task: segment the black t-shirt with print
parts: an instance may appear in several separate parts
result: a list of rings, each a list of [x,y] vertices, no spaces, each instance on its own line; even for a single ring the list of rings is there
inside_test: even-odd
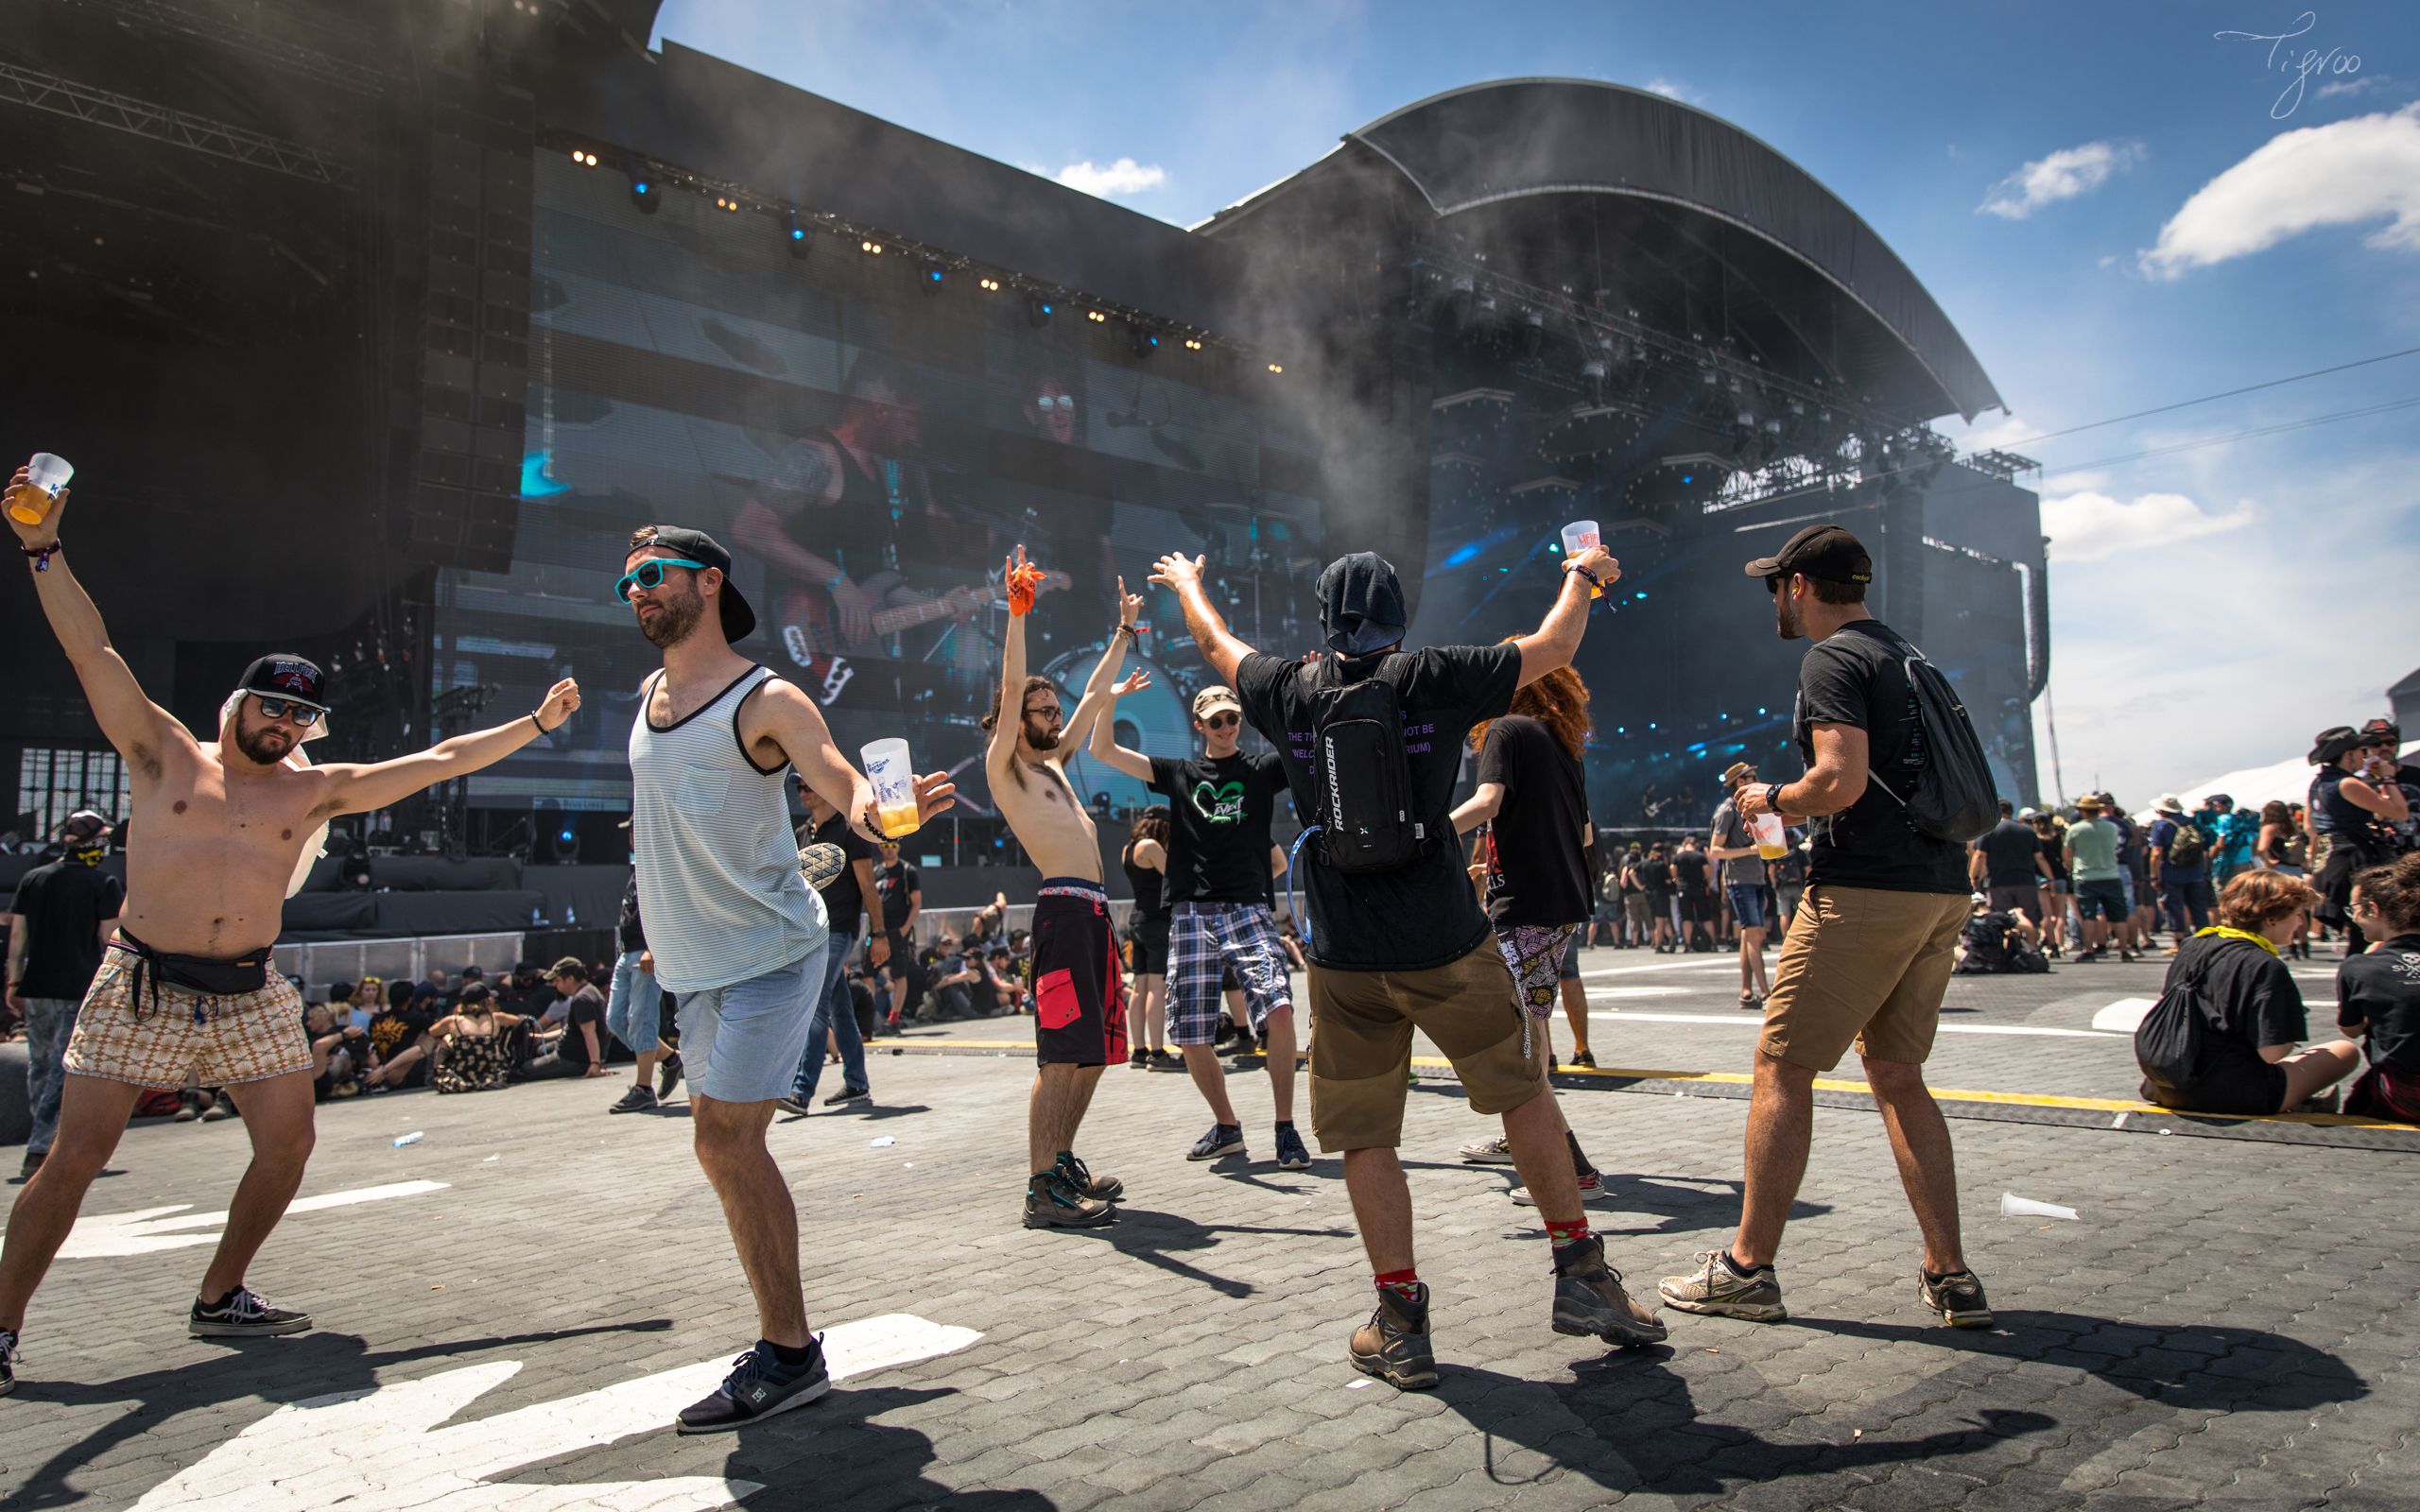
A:
[[[2365,1052],[2370,1064],[2386,1066],[2404,1076],[2420,1076],[2420,932],[2395,936],[2379,948],[2343,961],[2337,975],[2340,1027],[2366,1023]]]
[[[1275,754],[1246,755],[1240,752],[1224,758],[1150,758],[1150,788],[1169,799],[1171,821],[1162,907],[1186,902],[1263,903],[1269,901],[1270,833],[1275,799],[1288,785],[1283,765]]]
[[[414,1045],[443,1014],[416,1001],[413,1005],[400,1008],[390,1007],[372,1017],[368,1028],[371,1043],[378,1058],[384,1063]]]
[[[1490,724],[1478,762],[1477,781],[1502,786],[1501,807],[1492,825],[1487,909],[1495,925],[1563,925],[1587,920],[1593,912],[1582,836],[1589,820],[1582,769],[1545,723],[1525,715],[1508,715]]]
[[[844,855],[842,868],[832,883],[819,890],[826,908],[833,938],[837,941],[854,942],[858,936],[866,909],[855,864],[860,860],[873,862],[876,852],[874,845],[858,834],[845,816],[836,812],[811,830],[807,842],[839,846]]]
[[[1520,652],[1515,645],[1433,647],[1408,654],[1396,676],[1415,817],[1434,843],[1429,852],[1396,871],[1344,875],[1319,863],[1310,845],[1301,857],[1311,931],[1305,954],[1319,967],[1347,971],[1424,970],[1458,961],[1483,941],[1491,928],[1473,893],[1450,823],[1452,791],[1459,774],[1463,735],[1474,723],[1502,716],[1519,684]],[[1320,811],[1312,757],[1311,702],[1303,685],[1303,663],[1257,653],[1242,660],[1236,684],[1247,719],[1276,747],[1301,814],[1307,819]],[[1346,661],[1350,677],[1376,670],[1378,658]]]
[[[32,868],[19,880],[11,911],[25,920],[24,965],[18,990],[24,997],[79,1001],[85,996],[104,956],[98,927],[103,920],[119,917],[125,894],[123,882],[109,873],[73,859],[61,859]]]
[[[903,860],[887,867],[875,867],[874,871],[876,888],[881,897],[883,926],[886,932],[896,933],[905,926],[912,904],[911,895],[922,888],[919,870]]]
[[[1796,739],[1810,768],[1815,759],[1811,726],[1822,722],[1847,725],[1866,731],[1871,780],[1849,808],[1812,820],[1810,884],[1941,894],[1969,893],[1964,846],[1918,833],[1893,793],[1906,798],[1929,760],[1903,662],[1914,648],[1877,619],[1852,622],[1808,649],[1802,662],[1795,721]]]
[[[557,1047],[558,1057],[564,1062],[585,1068],[591,1061],[585,1036],[580,1032],[583,1024],[595,1025],[597,1033],[600,1052],[607,1044],[604,1022],[605,1000],[594,984],[583,984],[565,1003],[564,1033]]]

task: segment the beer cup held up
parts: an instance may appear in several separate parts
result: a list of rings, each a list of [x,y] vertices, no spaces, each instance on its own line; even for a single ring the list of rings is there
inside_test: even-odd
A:
[[[1600,544],[1599,522],[1593,520],[1579,520],[1562,526],[1561,541],[1564,554],[1566,560],[1585,549]],[[1591,599],[1601,596],[1601,589],[1591,585]]]
[[[921,823],[908,743],[903,739],[892,738],[869,743],[861,748],[861,757],[875,796],[877,827],[885,838],[900,838],[916,831]]]
[[[51,454],[36,454],[27,462],[28,481],[11,492],[7,505],[9,514],[18,522],[28,525],[39,524],[48,516],[59,495],[67,486],[74,472],[73,465]]]

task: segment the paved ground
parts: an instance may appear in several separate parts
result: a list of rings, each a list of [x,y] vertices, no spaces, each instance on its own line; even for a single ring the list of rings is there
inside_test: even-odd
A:
[[[688,1159],[683,1117],[606,1118],[615,1083],[554,1083],[464,1099],[407,1094],[327,1107],[307,1195],[444,1183],[290,1216],[252,1279],[269,1297],[317,1312],[320,1332],[233,1348],[185,1339],[180,1317],[203,1259],[211,1223],[244,1156],[239,1124],[136,1128],[88,1206],[95,1221],[36,1303],[22,1386],[0,1405],[0,1504],[15,1508],[707,1507],[1096,1507],[1818,1506],[2406,1508],[2420,1503],[2413,1446],[2420,1235],[2412,1155],[1961,1120],[1956,1125],[1971,1257],[1989,1283],[2001,1326],[1976,1335],[1933,1329],[1912,1302],[1912,1229],[1872,1113],[1819,1110],[1815,1160],[1782,1261],[1793,1321],[1766,1327],[1671,1314],[1668,1347],[1615,1353],[1547,1331],[1547,1246],[1499,1169],[1461,1166],[1452,1150],[1486,1128],[1439,1079],[1411,1093],[1407,1145],[1445,1380],[1435,1393],[1399,1396],[1345,1365],[1342,1341],[1370,1300],[1336,1161],[1295,1175],[1268,1165],[1267,1091],[1255,1072],[1236,1087],[1259,1161],[1191,1166],[1181,1156],[1203,1118],[1184,1077],[1111,1071],[1084,1144],[1133,1194],[1122,1222],[1098,1234],[1028,1233],[1016,1226],[1028,1066],[1014,1057],[878,1056],[873,1113],[782,1121],[773,1137],[800,1203],[814,1317],[867,1366],[825,1401],[735,1438],[679,1438],[661,1426],[753,1332],[718,1211]],[[1565,1104],[1623,1202],[1594,1216],[1640,1288],[1723,1239],[1736,1212],[1740,1103],[1569,1092]],[[1945,1035],[1940,1081],[2012,1080],[2122,1093],[2122,1040]],[[1599,1057],[1670,1066],[1746,1060],[1744,1028],[1624,1019],[1600,1027]],[[1973,1018],[2065,1026],[2150,981],[2085,969],[2051,978],[2045,1002]],[[2001,1192],[2076,1206],[2076,1223],[2000,1218]],[[1590,971],[1651,963],[1607,951]]]

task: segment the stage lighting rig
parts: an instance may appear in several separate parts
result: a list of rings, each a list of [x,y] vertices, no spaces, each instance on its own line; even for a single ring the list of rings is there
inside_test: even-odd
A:
[[[1050,324],[1054,314],[1054,305],[1048,298],[1041,294],[1029,292],[1024,296],[1025,314],[1028,325],[1037,328],[1045,327]]]
[[[642,215],[652,215],[658,212],[661,191],[652,181],[646,178],[642,177],[632,180],[630,192],[632,202]]]
[[[927,296],[939,296],[945,286],[945,270],[940,264],[927,262],[920,266],[916,281],[921,291]]]
[[[786,218],[784,228],[785,243],[790,256],[795,260],[805,261],[811,255],[812,245],[806,227],[792,216]]]
[[[1127,327],[1131,352],[1137,358],[1148,358],[1155,352],[1160,344],[1158,335],[1138,324],[1130,322]]]

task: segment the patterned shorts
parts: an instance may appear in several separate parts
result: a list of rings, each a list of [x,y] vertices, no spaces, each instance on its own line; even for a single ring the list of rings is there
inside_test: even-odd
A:
[[[210,997],[161,983],[155,1005],[147,980],[140,1005],[133,1002],[130,989],[133,974],[113,954],[98,971],[79,1009],[76,1028],[63,1057],[69,1072],[116,1082],[164,1090],[251,1082],[312,1069],[313,1059],[302,1021],[303,1005],[289,982],[272,972],[262,989],[236,997]]]
[[[1251,1024],[1257,1030],[1270,1013],[1289,1010],[1292,1005],[1284,947],[1270,909],[1264,904],[1184,902],[1176,905],[1171,921],[1167,980],[1167,1011],[1169,1041],[1179,1045],[1213,1044],[1222,1011],[1222,969],[1231,965],[1247,1002]]]
[[[1561,925],[1509,925],[1497,934],[1498,946],[1513,976],[1520,1000],[1531,1015],[1542,1020],[1550,1017],[1560,1003],[1560,981],[1569,947],[1580,927],[1577,923]]]

